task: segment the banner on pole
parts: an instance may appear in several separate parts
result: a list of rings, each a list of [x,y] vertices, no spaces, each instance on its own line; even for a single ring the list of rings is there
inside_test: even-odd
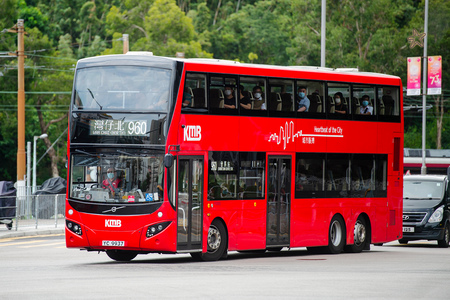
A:
[[[408,57],[407,60],[407,96],[421,95],[421,57]]]
[[[428,75],[427,94],[430,95],[440,95],[442,92],[442,57],[440,56],[429,56],[428,59]]]

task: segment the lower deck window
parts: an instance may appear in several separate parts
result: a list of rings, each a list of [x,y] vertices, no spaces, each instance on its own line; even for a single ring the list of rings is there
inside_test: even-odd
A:
[[[351,197],[355,198],[368,197],[386,197],[387,193],[387,155],[369,154],[332,154],[310,153],[297,153],[296,158],[295,185],[295,194],[296,198],[314,198]]]

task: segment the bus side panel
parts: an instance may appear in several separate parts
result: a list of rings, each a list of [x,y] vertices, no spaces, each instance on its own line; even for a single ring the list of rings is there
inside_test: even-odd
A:
[[[291,218],[291,247],[321,246],[328,244],[328,234],[329,222],[332,216],[330,212],[330,206],[322,204],[330,201],[330,199],[294,199],[292,203]]]
[[[194,115],[182,114],[180,118],[180,129],[178,133],[178,143],[180,146],[181,150],[210,150],[213,145],[213,149],[219,149],[222,151],[236,151],[236,149],[231,148],[236,145],[239,137],[239,122],[234,121],[237,118],[230,116],[220,116],[204,115],[201,117]]]
[[[237,246],[238,250],[265,249],[266,245],[266,200],[242,200],[242,204],[241,225],[238,230]]]
[[[329,120],[327,124],[328,125],[328,129],[331,133],[327,139],[327,153],[335,153],[337,152],[342,153],[377,153],[378,140],[377,139],[377,126],[370,122],[342,121]],[[358,127],[358,131],[354,129]]]

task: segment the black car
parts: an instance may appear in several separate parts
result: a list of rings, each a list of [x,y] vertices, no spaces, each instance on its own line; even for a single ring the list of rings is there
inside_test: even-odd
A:
[[[403,202],[403,237],[398,241],[402,244],[406,244],[410,241],[417,240],[437,240],[439,247],[445,248],[449,247],[450,235],[450,215],[449,211],[450,203],[450,196],[448,190],[448,177],[444,175],[404,175]]]

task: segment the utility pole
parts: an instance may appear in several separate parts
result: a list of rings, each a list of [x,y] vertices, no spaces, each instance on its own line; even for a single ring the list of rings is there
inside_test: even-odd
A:
[[[326,0],[322,0],[321,15],[321,67],[325,67],[326,39]]]
[[[129,50],[129,35],[127,34],[123,34],[123,39],[122,37],[123,43],[123,54],[126,54]]]
[[[427,174],[426,159],[426,107],[427,85],[427,45],[428,23],[428,0],[426,0],[425,3],[424,29],[425,35],[424,40],[423,63],[423,82],[422,105],[423,109],[422,114],[422,162],[421,173],[422,175]]]
[[[18,110],[17,114],[18,126],[18,140],[17,163],[17,180],[21,181],[25,179],[26,165],[25,137],[25,100],[24,67],[24,20],[19,18],[17,22],[18,44],[18,50],[17,54],[18,60]]]
[[[9,53],[13,56],[17,56],[18,60],[18,92],[17,105],[18,103],[17,112],[17,126],[18,131],[17,136],[18,141],[17,158],[17,181],[22,184],[25,180],[26,164],[25,137],[25,100],[24,67],[24,61],[25,57],[24,52],[24,19],[18,19],[16,24],[13,28],[6,30],[9,32],[18,34],[18,49],[16,53]]]

